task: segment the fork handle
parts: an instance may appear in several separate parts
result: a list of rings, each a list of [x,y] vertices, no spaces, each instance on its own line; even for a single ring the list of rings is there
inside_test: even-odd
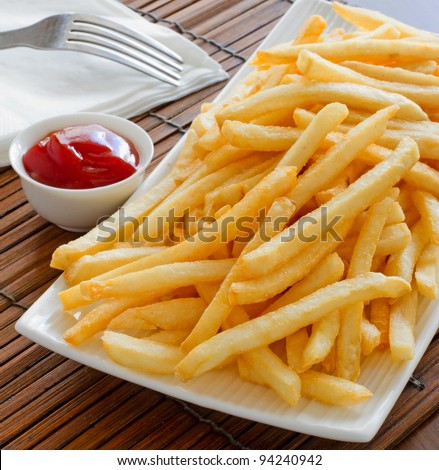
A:
[[[23,27],[25,28],[16,29],[3,32],[0,32],[0,49],[4,49],[23,46],[32,47],[31,42],[31,36],[29,27]]]

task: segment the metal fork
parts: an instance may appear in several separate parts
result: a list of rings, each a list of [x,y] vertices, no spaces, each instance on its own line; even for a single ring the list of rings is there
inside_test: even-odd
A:
[[[183,62],[180,56],[157,41],[117,23],[100,17],[81,14],[60,14],[48,17],[30,26],[0,33],[0,49],[22,46],[39,49],[79,51],[112,60],[135,69],[177,87]]]

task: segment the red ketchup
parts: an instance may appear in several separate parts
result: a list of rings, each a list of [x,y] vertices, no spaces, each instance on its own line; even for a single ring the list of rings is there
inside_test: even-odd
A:
[[[138,153],[128,141],[111,131],[99,125],[86,125],[70,127],[52,133],[28,150],[23,157],[23,164],[30,177],[43,184],[60,188],[75,189],[88,189],[112,184],[127,178],[135,172],[139,159]]]

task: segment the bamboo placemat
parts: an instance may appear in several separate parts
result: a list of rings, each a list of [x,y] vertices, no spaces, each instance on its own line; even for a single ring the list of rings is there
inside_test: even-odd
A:
[[[396,405],[376,437],[368,444],[347,443],[317,438],[272,427],[195,406],[107,375],[55,354],[17,334],[14,328],[15,321],[49,286],[60,273],[48,267],[50,256],[56,247],[77,236],[59,229],[35,214],[25,199],[17,176],[12,169],[2,169],[0,175],[0,265],[1,388],[2,405],[0,416],[3,421],[0,444],[5,449],[342,449],[437,448],[438,370],[437,364],[439,341],[436,336]],[[293,2],[285,0],[153,0],[127,0],[124,2],[147,19],[178,31],[204,49],[232,75],[238,70]],[[201,103],[212,100],[225,84],[220,83],[193,94],[173,103],[159,107],[137,117],[133,120],[149,132],[156,145],[154,167],[186,130],[199,111]]]

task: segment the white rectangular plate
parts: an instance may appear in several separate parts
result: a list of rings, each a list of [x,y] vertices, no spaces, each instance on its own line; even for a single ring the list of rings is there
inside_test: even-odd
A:
[[[347,407],[332,407],[302,398],[296,408],[290,408],[268,388],[247,383],[240,380],[234,368],[210,372],[186,384],[182,384],[172,377],[149,375],[126,368],[111,361],[103,349],[99,335],[80,347],[74,347],[63,341],[63,333],[75,323],[74,319],[63,311],[57,294],[66,287],[61,276],[32,306],[16,324],[17,331],[37,343],[57,353],[96,369],[168,395],[209,408],[255,421],[303,433],[339,440],[365,442],[373,438],[392,408],[432,339],[439,326],[439,304],[423,299],[419,311],[419,318],[416,329],[416,348],[413,360],[402,363],[393,363],[388,353],[374,353],[365,360],[359,382],[369,388],[375,395],[362,405]],[[293,37],[310,14],[320,14],[327,19],[329,28],[347,26],[333,12],[329,4],[321,0],[300,0],[294,4],[262,44],[260,48],[266,48],[278,43],[287,41]],[[174,163],[183,142],[179,142],[144,183],[138,192],[143,192],[161,180]],[[251,69],[246,64],[223,91],[217,99],[223,98],[240,78]]]

